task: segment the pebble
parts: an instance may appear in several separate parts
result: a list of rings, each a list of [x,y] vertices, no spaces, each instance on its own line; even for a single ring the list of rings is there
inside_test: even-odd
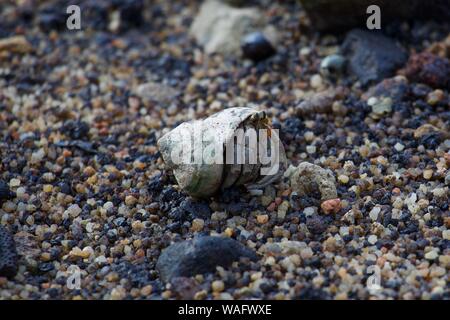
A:
[[[321,203],[321,208],[322,210],[325,214],[338,213],[341,208],[341,200],[338,198],[334,199],[332,199],[326,200]]]
[[[300,116],[310,116],[317,113],[328,113],[332,111],[332,107],[334,102],[343,96],[342,88],[336,89],[329,89],[317,92],[304,98],[295,108],[296,113]],[[319,85],[317,76],[314,81],[314,86]]]
[[[125,204],[128,206],[133,206],[137,203],[137,199],[133,196],[131,195],[129,195],[125,197]]]
[[[337,199],[336,182],[333,173],[329,170],[324,169],[317,165],[306,162],[301,162],[298,166],[290,179],[292,189],[300,196],[311,196],[312,193],[319,192],[320,196],[322,200]]]
[[[399,152],[403,151],[405,147],[403,144],[397,142],[394,146],[395,150]]]
[[[202,219],[197,219],[199,218],[192,220],[192,226],[191,228],[193,232],[199,232],[204,229],[205,221]]]
[[[146,103],[156,102],[163,104],[169,104],[176,98],[179,93],[176,89],[164,84],[156,82],[146,82],[148,83],[143,83],[138,86],[135,91],[136,95],[142,99]]]
[[[370,235],[368,238],[368,242],[372,245],[376,244],[376,243],[378,240],[377,236],[375,235]]]
[[[348,32],[344,41],[340,49],[343,56],[347,58],[348,62],[348,71],[357,77],[363,86],[367,86],[370,82],[377,82],[391,76],[398,68],[402,67],[408,57],[406,51],[393,40],[379,33],[375,33],[359,29],[355,29]]]
[[[377,221],[378,219],[379,213],[381,212],[381,208],[377,206],[376,206],[374,207],[373,207],[369,213],[369,216],[372,221]]]
[[[391,98],[388,97],[380,99],[376,98],[370,98],[368,101],[368,105],[372,107],[372,111],[375,115],[380,116],[392,112],[392,108],[393,102]]]
[[[432,106],[436,105],[445,99],[445,95],[444,91],[440,89],[436,89],[428,94],[427,97],[427,103],[431,105]]]
[[[10,187],[16,187],[20,186],[21,182],[19,179],[14,178],[12,179],[11,179],[9,183]]]
[[[444,230],[442,233],[442,235],[443,239],[448,240],[450,240],[450,230]]]
[[[225,287],[225,286],[224,282],[220,280],[217,280],[212,282],[211,287],[213,291],[214,292],[218,293],[224,291]]]
[[[316,89],[322,87],[323,83],[322,77],[318,74],[316,74],[312,76],[310,82],[311,87]]]
[[[234,56],[238,55],[241,51],[241,40],[246,35],[256,31],[264,26],[262,12],[255,7],[245,8],[235,8],[219,1],[209,0],[203,2],[198,13],[193,22],[190,29],[190,33],[203,48],[207,54],[218,53]]]
[[[82,211],[78,204],[73,204],[67,208],[66,212],[70,217],[74,218],[78,216]]]
[[[247,58],[257,62],[266,59],[270,57],[276,53],[275,49],[268,39],[265,37],[264,33],[260,32],[253,32],[243,37],[241,45],[241,49],[245,58]]]
[[[33,48],[29,41],[23,36],[12,36],[14,37],[4,38],[0,39],[0,53],[3,52],[18,53],[22,54],[29,53],[33,50]]]
[[[439,255],[437,251],[436,250],[432,250],[430,251],[425,254],[425,258],[428,260],[433,260],[437,259]]]
[[[321,61],[320,68],[321,73],[326,77],[333,78],[337,78],[341,76],[345,71],[346,59],[341,55],[337,54],[333,54],[326,57]]]
[[[338,181],[343,184],[347,184],[349,181],[349,177],[346,175],[339,175],[338,177]]]
[[[425,179],[430,180],[432,178],[433,174],[433,170],[429,169],[423,171],[423,176]]]
[[[422,52],[411,55],[403,71],[406,77],[413,81],[424,83],[434,88],[443,88],[450,89],[450,61],[447,59],[428,52]]]
[[[14,193],[10,190],[10,188],[7,183],[3,182],[5,181],[0,180],[0,205],[3,201],[11,199],[14,197]]]
[[[267,215],[258,215],[257,218],[258,223],[261,224],[266,224],[269,220],[269,216]]]
[[[158,260],[156,267],[160,274],[162,281],[166,282],[176,277],[185,276],[190,276],[212,272],[215,270],[216,266],[221,266],[226,267],[230,266],[232,262],[244,257],[255,260],[256,256],[253,251],[235,240],[227,238],[208,236],[196,237],[192,240],[183,241],[172,245],[164,250]]]

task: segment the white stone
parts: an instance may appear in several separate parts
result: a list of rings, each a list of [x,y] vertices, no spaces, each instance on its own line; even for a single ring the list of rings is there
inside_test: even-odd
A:
[[[377,206],[375,206],[369,213],[369,217],[370,217],[372,221],[376,221],[378,218],[379,213],[381,212],[381,208]]]
[[[82,211],[78,204],[73,204],[67,208],[66,213],[71,217],[77,217]]]
[[[114,204],[110,201],[106,202],[103,206],[103,209],[108,210],[113,208],[114,206]]]
[[[396,151],[400,152],[404,150],[405,146],[402,144],[397,142],[394,146],[394,147],[396,150]]]
[[[340,235],[344,237],[345,236],[349,234],[349,227],[345,226],[341,226],[339,230]]]
[[[41,162],[45,155],[45,151],[42,148],[37,151],[32,153],[31,160],[29,161],[33,164],[36,164],[40,162]]]
[[[207,0],[202,5],[199,12],[190,28],[190,34],[196,39],[198,43],[204,47],[205,52],[209,54],[214,53],[221,53],[227,55],[235,55],[241,53],[241,40],[244,35],[262,28],[264,24],[264,17],[259,9],[252,7],[238,8],[232,7],[220,1],[214,0]]]
[[[442,237],[446,240],[450,240],[450,230],[444,230],[442,233]]]
[[[305,207],[303,211],[306,217],[312,216],[313,214],[317,212],[317,208],[315,207]]]
[[[376,235],[370,235],[368,238],[368,242],[373,245],[378,241],[376,240],[378,240]]]

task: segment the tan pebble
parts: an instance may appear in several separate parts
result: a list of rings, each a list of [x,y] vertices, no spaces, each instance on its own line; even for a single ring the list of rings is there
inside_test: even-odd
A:
[[[432,178],[433,174],[433,170],[431,169],[426,169],[428,170],[424,170],[423,175],[424,178],[428,180]]]
[[[427,103],[433,106],[434,105],[435,105],[444,99],[445,95],[443,90],[439,89],[438,89],[431,92],[427,95]]]
[[[144,224],[140,221],[133,221],[131,226],[134,231],[139,232],[143,230],[144,228]]]
[[[283,227],[275,226],[273,230],[273,236],[276,237],[283,237],[284,233],[284,229]]]
[[[169,299],[171,297],[172,293],[170,290],[165,290],[161,295],[163,299]]]
[[[257,222],[260,224],[264,224],[268,222],[269,218],[269,216],[267,215],[258,215],[257,218]]]
[[[84,167],[83,174],[84,174],[89,177],[90,177],[96,173],[95,169],[93,167],[89,166],[88,165],[85,169]]]
[[[211,287],[214,293],[215,292],[222,292],[225,288],[224,282],[220,280],[217,280],[212,282]]]
[[[43,253],[42,253],[40,257],[41,261],[46,262],[50,261],[51,257],[50,253],[46,252],[45,252]]]
[[[449,268],[450,266],[450,255],[446,254],[448,255],[443,255],[439,256],[439,262],[441,266],[445,268]]]
[[[137,200],[134,196],[130,195],[129,195],[125,197],[125,204],[128,206],[132,206],[136,204]]]
[[[88,246],[84,248],[83,249],[81,252],[81,256],[83,259],[87,259],[88,258],[92,255],[94,254],[94,249],[93,251],[92,247]]]
[[[202,290],[194,294],[194,300],[202,300],[206,298],[208,294],[206,290]]]
[[[33,49],[31,43],[23,36],[13,36],[8,38],[0,39],[0,52],[4,51],[14,53],[28,53],[32,51]]]
[[[10,187],[16,187],[20,186],[21,182],[19,179],[15,178],[14,178],[12,179],[11,179],[9,183]]]
[[[114,300],[122,300],[126,295],[126,291],[123,287],[119,286],[115,288],[111,291],[111,299]]]
[[[191,230],[194,232],[199,232],[203,230],[205,223],[206,222],[202,219],[196,218],[198,219],[194,219],[192,222]]]
[[[369,148],[366,146],[362,146],[359,148],[359,152],[362,157],[367,157],[369,153]]]
[[[224,234],[228,237],[232,237],[234,233],[233,229],[231,228],[226,228],[224,232]]]
[[[416,129],[414,132],[414,138],[419,139],[423,137],[425,135],[433,132],[437,132],[440,130],[434,126],[430,124],[424,124]]]
[[[153,287],[150,285],[146,285],[148,286],[144,286],[141,290],[141,295],[144,296],[148,296],[152,293]]]
[[[345,184],[347,184],[349,181],[349,177],[346,175],[339,175],[338,179],[340,183]]]
[[[446,240],[450,240],[450,230],[444,230],[442,233],[442,237]]]

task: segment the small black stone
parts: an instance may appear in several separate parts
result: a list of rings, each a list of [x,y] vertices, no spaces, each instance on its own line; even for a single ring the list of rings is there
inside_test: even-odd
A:
[[[325,232],[328,227],[328,226],[322,218],[318,215],[315,216],[307,218],[306,223],[306,225],[309,231],[313,234],[320,234],[324,232]]]
[[[257,62],[268,58],[276,53],[275,49],[272,45],[267,39],[262,32],[256,32],[248,34],[244,37],[241,44],[241,48],[243,52],[245,58],[247,58]]]
[[[15,193],[11,191],[8,185],[8,184],[3,181],[0,180],[0,202],[1,204],[4,200],[8,200],[11,199],[15,197]]]
[[[64,124],[61,129],[61,132],[69,137],[74,140],[82,140],[88,137],[88,134],[90,129],[89,125],[85,122],[83,121],[79,121],[69,120],[64,123]]]

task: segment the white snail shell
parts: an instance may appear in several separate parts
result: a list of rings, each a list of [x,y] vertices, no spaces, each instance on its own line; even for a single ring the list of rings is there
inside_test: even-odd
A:
[[[215,114],[203,120],[190,121],[182,124],[166,134],[158,140],[158,146],[166,166],[173,171],[176,179],[181,188],[193,197],[208,197],[226,188],[233,186],[245,185],[248,189],[261,188],[273,182],[281,176],[286,165],[286,159],[283,146],[276,132],[271,128],[265,112],[246,107],[238,107],[236,108],[229,108]],[[224,160],[231,144],[240,145],[242,149],[234,148],[229,152],[239,150],[247,156],[251,153],[258,155],[256,162],[249,163],[246,156],[244,163],[224,161],[220,163],[215,162],[183,163],[173,161],[173,155],[180,151],[191,150],[192,146],[191,139],[180,140],[180,137],[194,137],[199,131],[203,140],[200,146],[205,146],[205,141],[213,141],[223,147],[222,152],[218,157]],[[260,160],[258,151],[261,150],[261,140],[258,135],[256,147],[243,137],[239,138],[235,134],[237,129],[243,129],[242,132],[246,132],[250,129],[255,129],[256,134],[261,129],[266,129],[271,138],[278,139],[278,142],[269,156],[274,156],[271,162],[262,164]],[[261,175],[263,166],[271,173],[266,175]]]

